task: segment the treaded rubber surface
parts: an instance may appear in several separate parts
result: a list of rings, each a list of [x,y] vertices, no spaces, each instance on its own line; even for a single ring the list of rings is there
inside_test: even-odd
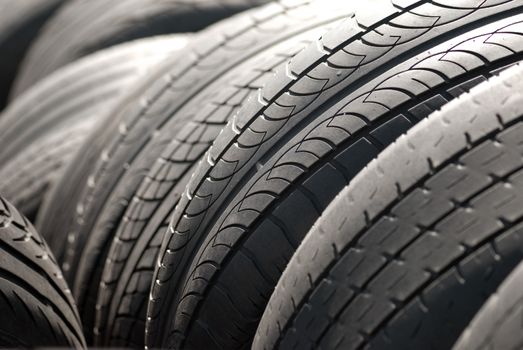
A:
[[[53,174],[45,174],[41,163],[33,162],[33,158],[47,161],[45,168],[59,170],[56,166],[63,166],[76,151],[88,135],[91,128],[105,117],[106,113],[130,87],[155,68],[158,63],[180,51],[188,41],[186,37],[177,35],[138,40],[111,48],[90,56],[61,69],[34,86],[15,101],[0,116],[0,173],[9,177],[10,181],[2,181],[0,187],[6,191],[2,193],[22,207],[19,209],[33,221],[44,193],[40,191],[52,185],[48,180],[53,178]],[[64,126],[75,128],[74,123],[84,123],[84,132],[71,135],[76,140],[68,140],[66,134],[63,146],[55,143],[55,147],[39,149],[37,145],[59,137],[55,132],[60,132]],[[24,198],[31,198],[27,208],[21,202]],[[23,175],[17,179],[8,174]],[[24,159],[28,160],[26,164],[19,163]],[[52,238],[42,232],[46,239]],[[28,184],[31,178],[36,181]],[[54,226],[49,232],[54,233]]]
[[[240,338],[235,330],[244,330],[247,324],[255,327],[279,277],[300,241],[330,201],[352,178],[360,169],[397,136],[442,104],[488,77],[497,70],[520,60],[522,56],[517,53],[523,42],[523,28],[520,23],[523,16],[516,16],[457,37],[394,67],[343,98],[343,113],[336,109],[304,129],[264,160],[227,206],[220,209],[221,216],[210,230],[191,263],[188,276],[184,280],[181,300],[191,305],[178,305],[180,318],[189,324],[183,344],[189,348],[203,346],[206,342],[206,332],[225,349],[230,337]],[[163,187],[162,174],[169,174],[175,157],[166,157],[157,183]],[[364,123],[353,116],[357,111],[360,118],[371,122]],[[378,112],[376,106],[388,106]],[[496,44],[503,42],[503,48]]]
[[[0,112],[6,104],[9,93],[19,67],[19,65],[33,40],[37,35],[40,29],[51,15],[65,0],[41,0],[37,1],[31,0],[0,0],[0,52],[3,52],[0,56]]]
[[[106,259],[97,300],[97,327],[100,333],[105,329],[104,324],[116,329],[129,318],[128,304],[127,300],[134,300],[134,311],[139,313],[144,322],[139,324],[143,332],[145,323],[145,312],[157,254],[170,217],[178,200],[183,192],[194,167],[226,122],[240,107],[250,93],[262,86],[264,81],[271,77],[274,68],[288,60],[295,53],[303,49],[308,42],[321,35],[321,27],[297,36],[263,52],[260,56],[243,64],[220,79],[223,82],[229,82],[207,98],[204,103],[197,102],[193,103],[196,113],[188,113],[195,117],[181,129],[193,132],[179,132],[153,164],[149,172],[139,185],[116,230]],[[183,135],[191,135],[188,139],[178,140]],[[135,279],[140,281],[140,288],[136,287]],[[254,334],[255,328],[250,331]]]
[[[253,345],[253,349],[300,348],[358,349],[362,348],[449,349],[477,311],[523,257],[523,103],[523,67],[517,66],[484,83],[449,103],[397,140],[357,175],[353,182],[340,193],[306,236],[281,277],[261,321]]]
[[[267,2],[269,0],[120,0],[116,1],[98,0],[70,0],[68,4],[62,7],[48,23],[34,43],[22,65],[20,73],[16,81],[11,99],[27,89],[36,82],[57,69],[84,56],[102,49],[131,40],[158,35],[191,32],[197,31],[210,24],[235,13]]]
[[[266,7],[251,11],[217,25],[201,35],[187,48],[184,63],[174,65],[167,63],[148,82],[128,96],[127,102],[118,107],[112,123],[94,133],[79,157],[72,164],[63,178],[62,187],[53,193],[44,217],[53,219],[39,221],[39,226],[45,233],[60,222],[61,237],[68,237],[62,266],[66,275],[75,277],[73,290],[78,299],[87,334],[92,331],[97,293],[93,285],[98,285],[101,277],[103,265],[116,229],[140,183],[165,147],[192,116],[185,113],[185,105],[196,96],[200,96],[204,102],[206,95],[227,83],[221,76],[255,55],[261,54],[268,48],[299,33],[331,22],[346,15],[349,11],[336,13],[321,9],[325,6],[311,5],[311,1],[293,1],[274,2]],[[68,194],[70,202],[64,203],[61,199],[65,189],[73,189]],[[84,189],[71,196],[80,184],[86,184]]]
[[[470,349],[483,350],[492,350],[496,349],[515,350],[523,348],[523,333],[521,332],[523,313],[523,295],[521,286],[523,285],[523,264],[520,263],[501,285],[494,295],[490,296],[489,300],[476,315],[471,323],[463,333],[453,349],[458,350],[466,350]]]
[[[245,226],[238,219],[250,225],[281,191],[341,142],[343,150],[351,150],[342,141],[352,139],[357,158],[350,160],[357,168],[344,170],[349,178],[382,148],[417,120],[415,115],[424,116],[454,96],[445,94],[442,101],[437,94],[434,100],[422,101],[421,111],[409,106],[414,115],[389,114],[392,119],[378,120],[381,115],[389,111],[389,105],[407,100],[442,83],[446,79],[466,72],[485,63],[472,52],[465,67],[451,64],[443,70],[449,73],[431,72],[430,66],[437,63],[439,54],[443,61],[461,56],[461,50],[447,58],[438,46],[450,39],[468,32],[480,32],[482,27],[492,25],[482,33],[485,41],[497,31],[503,32],[502,17],[510,17],[521,11],[522,2],[498,2],[462,1],[457,3],[416,1],[400,4],[381,0],[374,7],[355,8],[356,15],[303,51],[276,72],[275,77],[246,103],[222,132],[196,170],[176,209],[170,229],[163,244],[149,304],[146,331],[150,338],[149,347],[181,346],[190,327],[214,341],[205,320],[195,320],[191,315],[201,307],[200,300],[207,297],[208,287],[222,270],[222,260],[228,263],[230,249],[241,241]],[[437,47],[434,59],[427,61],[426,73],[419,82],[410,82],[406,91],[393,88],[396,82],[392,79],[372,93],[371,81],[388,70],[431,49]],[[270,227],[263,228],[270,232],[284,232],[285,222],[295,222],[288,230],[297,237],[306,233],[311,224],[306,218],[320,215],[322,202],[317,208],[301,187],[280,212],[286,218],[299,218],[292,221],[278,220]],[[271,169],[270,161],[281,155],[281,167],[272,172],[273,188],[267,193],[266,178],[249,188],[251,178]],[[237,202],[240,209],[227,218],[229,206],[247,190],[252,190],[252,197]],[[367,90],[361,90],[360,100],[355,99],[354,105],[342,99],[352,91],[362,89],[368,84]],[[293,141],[295,149],[290,149],[289,166],[285,165],[286,155],[280,148]],[[332,141],[315,140],[316,132],[321,133],[321,126]],[[267,280],[266,285],[279,273],[276,267],[268,278],[253,267],[254,271]],[[224,226],[225,235],[209,235],[211,228]],[[328,187],[319,198],[327,202],[331,194]],[[338,185],[347,179],[334,176],[328,180]],[[270,258],[282,261],[279,265],[284,267],[285,255]],[[287,251],[300,242],[289,240]],[[487,63],[503,51],[494,50]],[[221,314],[217,306],[207,317]],[[209,253],[205,252],[206,245],[218,247]],[[407,80],[410,73],[394,77]],[[358,135],[359,143],[350,137],[353,133]],[[368,97],[372,101],[366,106],[363,102]],[[215,296],[224,290],[213,289]],[[496,28],[493,23],[499,20],[501,24]],[[515,24],[506,19],[508,27]],[[478,72],[479,78],[488,72]],[[471,47],[465,47],[464,56]],[[213,256],[211,261],[204,258]]]
[[[10,348],[59,347],[84,348],[85,344],[77,311],[70,292],[52,255],[44,242],[31,225],[12,205],[0,197],[0,275],[0,322],[2,326],[0,332],[0,346]]]

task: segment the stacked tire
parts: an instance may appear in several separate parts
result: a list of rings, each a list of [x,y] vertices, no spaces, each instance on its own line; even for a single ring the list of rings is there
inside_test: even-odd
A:
[[[79,316],[70,291],[62,277],[60,270],[46,244],[31,225],[10,203],[0,197],[0,243],[2,247],[2,256],[0,290],[2,315],[1,316],[2,329],[0,333],[0,346],[7,348],[22,348],[46,346],[74,347],[76,348],[85,347],[85,341],[82,332]]]
[[[17,215],[15,228],[27,231],[20,242],[37,241],[53,264],[69,309],[66,332],[56,333],[54,324],[64,327],[37,304],[26,309],[46,316],[53,341],[21,332],[17,321],[0,345],[201,349],[288,349],[303,348],[444,349],[519,348],[521,292],[517,289],[523,257],[523,66],[523,1],[517,0],[377,0],[366,2],[326,0],[212,0],[192,1],[125,0],[121,4],[99,1],[68,0],[47,22],[33,41],[11,92],[12,100],[0,117],[0,192],[30,219]],[[29,269],[45,270],[42,262],[21,258],[9,265],[12,274]],[[62,305],[54,294],[43,305]],[[3,199],[4,213],[17,212]],[[5,291],[7,305],[18,306]],[[37,291],[26,289],[26,301]]]

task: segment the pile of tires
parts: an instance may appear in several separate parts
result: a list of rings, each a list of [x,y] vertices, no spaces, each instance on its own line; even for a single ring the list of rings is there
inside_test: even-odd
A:
[[[521,290],[523,251],[523,65],[523,0],[383,0],[361,1],[315,0],[74,0],[33,2],[0,0],[0,48],[14,52],[10,60],[0,62],[1,90],[5,107],[0,114],[0,309],[0,347],[59,347],[213,349],[452,349],[514,349],[522,347],[523,294]]]

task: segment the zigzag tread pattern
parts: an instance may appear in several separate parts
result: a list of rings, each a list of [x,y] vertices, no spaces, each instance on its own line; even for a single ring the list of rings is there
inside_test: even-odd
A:
[[[375,79],[345,98],[338,108],[298,134],[267,160],[222,213],[217,225],[212,228],[202,244],[185,280],[176,316],[185,321],[176,331],[196,339],[203,339],[200,333],[190,329],[189,321],[197,328],[203,324],[214,340],[227,330],[242,329],[249,323],[244,315],[261,315],[270,293],[292,253],[312,224],[332,199],[352,178],[365,165],[397,136],[449,100],[488,78],[494,72],[520,60],[518,49],[523,38],[523,31],[516,31],[522,20],[512,19],[507,23],[496,23],[496,32],[490,27],[483,28],[480,33],[471,33],[450,43],[431,49],[427,56],[420,55]],[[226,304],[228,300],[257,300],[254,309],[246,302],[228,312],[227,320],[221,320],[219,325],[214,323],[213,305]],[[475,51],[465,51],[471,42],[475,43]],[[497,42],[505,42],[501,54]],[[221,285],[219,293],[213,290],[215,284]],[[486,37],[483,47],[476,44]],[[257,289],[249,290],[248,285],[256,285]],[[202,279],[211,282],[202,284]]]
[[[394,57],[401,48],[404,52],[415,47],[415,43],[431,37],[431,30],[435,28],[449,30],[481,18],[492,7],[511,9],[508,3],[485,4],[485,9],[478,9],[470,1],[461,8],[457,6],[443,6],[433,3],[416,2],[403,9],[399,6],[388,6],[389,2],[384,2],[384,16],[364,14],[350,19],[291,60],[286,67],[281,68],[271,82],[254,95],[222,132],[206,156],[206,161],[200,164],[176,210],[171,232],[164,242],[156,272],[148,314],[147,332],[154,338],[160,339],[152,334],[160,328],[158,318],[165,306],[162,299],[172,292],[173,275],[177,280],[184,271],[177,271],[173,266],[184,266],[177,261],[185,252],[194,250],[186,244],[199,239],[193,239],[195,233],[205,229],[217,210],[227,200],[220,197],[225,191],[231,196],[230,188],[253,172],[260,158],[268,148],[275,144],[278,138],[293,127],[312,110],[312,106],[326,100],[350,82],[362,82],[366,72]],[[426,13],[438,13],[437,20],[425,28],[418,21],[421,13],[430,18]],[[370,25],[365,24],[365,18],[369,19]]]
[[[86,179],[86,186],[77,203],[74,227],[68,231],[71,237],[62,266],[67,276],[78,268],[87,270],[83,279],[75,283],[74,291],[87,291],[82,285],[91,285],[91,277],[99,284],[99,276],[94,267],[99,260],[105,258],[104,245],[110,246],[107,237],[112,238],[110,230],[115,229],[125,210],[127,203],[123,199],[131,199],[152,160],[156,158],[155,154],[161,150],[169,138],[166,131],[163,138],[155,136],[169,117],[174,113],[173,101],[182,105],[195,93],[221,75],[221,69],[215,70],[217,63],[224,70],[233,68],[234,63],[261,51],[275,43],[320,23],[331,21],[330,17],[320,12],[304,11],[310,7],[311,1],[282,1],[240,17],[236,20],[223,25],[223,29],[213,28],[212,40],[202,39],[194,45],[195,49],[182,63],[174,65],[174,71],[164,75],[142,96],[136,96],[140,106],[133,104],[122,113],[122,119],[114,118],[119,121],[110,127],[104,126],[110,133],[118,129],[118,137],[112,137],[100,152],[94,168]],[[86,250],[93,254],[80,259],[76,249],[83,244],[79,239],[81,230],[98,233],[89,242],[98,246],[92,250],[89,245]],[[80,310],[88,299],[83,297],[82,293],[76,293],[79,297]],[[80,168],[77,158],[74,162],[76,169]],[[251,45],[247,51],[244,45],[245,41]],[[91,145],[99,145],[99,142],[86,142]],[[85,159],[93,159],[82,152]],[[91,291],[96,297],[96,289]],[[231,63],[223,65],[224,60]],[[89,297],[90,302],[96,298]],[[70,175],[64,178],[75,178]]]
[[[208,97],[208,102],[203,109],[198,102],[199,111],[181,132],[173,136],[173,140],[151,168],[149,174],[145,177],[129,205],[117,231],[106,261],[98,297],[99,302],[97,306],[99,322],[103,322],[109,302],[122,305],[120,294],[125,289],[120,286],[130,282],[127,275],[122,275],[123,268],[129,271],[129,266],[138,263],[133,256],[138,257],[133,251],[142,252],[142,257],[147,254],[152,257],[149,271],[144,272],[151,278],[159,246],[165,230],[160,230],[156,227],[157,223],[167,222],[172,215],[172,211],[187,181],[190,170],[205,151],[225,124],[243,104],[249,93],[258,89],[264,81],[270,77],[275,67],[286,61],[305,46],[307,42],[301,42],[297,39],[292,39],[279,50],[264,54],[262,59],[257,60],[250,70],[243,69],[230,73],[234,78],[227,77],[222,80],[233,81],[227,88],[223,88],[212,96]],[[148,232],[154,232],[155,247],[148,246],[138,241],[152,241]],[[145,313],[139,317],[145,321]],[[115,294],[115,288],[120,289],[119,293]],[[102,323],[98,329],[105,328]],[[113,321],[107,321],[110,326]]]

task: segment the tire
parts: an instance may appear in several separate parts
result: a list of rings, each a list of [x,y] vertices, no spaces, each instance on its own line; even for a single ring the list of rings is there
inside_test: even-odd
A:
[[[523,347],[523,339],[521,331],[521,321],[523,314],[523,297],[521,287],[523,280],[523,264],[520,263],[516,269],[506,279],[496,292],[480,310],[471,323],[463,333],[457,343],[453,348],[455,350],[478,349],[476,350],[491,349],[519,349]]]
[[[320,2],[302,1],[285,1],[240,15],[236,18],[228,20],[201,34],[186,50],[186,61],[176,66],[168,63],[146,84],[132,92],[125,103],[114,109],[119,112],[111,125],[97,130],[73,162],[64,176],[60,187],[52,196],[39,227],[45,232],[55,226],[60,227],[62,235],[56,235],[58,242],[64,242],[63,237],[72,236],[63,252],[62,264],[66,278],[73,277],[73,293],[77,298],[88,340],[93,329],[98,289],[91,287],[100,284],[104,263],[118,227],[141,183],[166,145],[191,116],[186,114],[187,108],[200,104],[230,81],[225,74],[245,62],[244,68],[251,65],[252,60],[262,58],[267,49],[300,33],[330,23],[347,15],[349,11],[332,11],[324,9]],[[132,258],[126,259],[127,271],[118,284],[126,287],[127,299],[114,301],[132,309],[132,315],[144,321],[146,301],[154,262],[155,251],[148,252],[143,260],[139,258],[157,228],[162,228],[161,223],[150,222],[157,227],[148,233],[147,238],[140,241]],[[140,332],[114,326],[120,336],[111,341],[136,341]],[[101,322],[101,327],[95,331],[96,342],[108,342],[113,335],[99,334],[105,328]],[[215,115],[216,125],[210,134],[217,133],[223,124],[222,117]],[[192,163],[200,157],[199,148],[196,144],[190,155]],[[71,196],[67,189],[80,188],[79,184],[86,184],[82,191]],[[155,219],[168,220],[170,212],[156,214]],[[248,91],[248,86],[237,95],[239,104]],[[69,202],[63,203],[64,193],[68,193]],[[134,324],[122,317],[121,324]],[[142,261],[150,266],[148,270],[141,265]],[[222,112],[230,113],[225,105]],[[187,168],[182,175],[189,176]],[[136,270],[135,276],[127,274]],[[136,327],[144,327],[138,322]]]
[[[69,124],[45,135],[29,146],[10,161],[7,166],[0,170],[0,176],[3,180],[0,186],[0,193],[31,221],[35,220],[40,205],[43,201],[51,186],[56,183],[68,163],[79,149],[89,132],[93,129],[95,121],[88,118],[84,121],[80,121]]]
[[[31,43],[38,33],[40,29],[51,15],[64,2],[61,0],[44,0],[36,2],[31,0],[21,0],[17,1],[7,0],[0,0],[0,52],[5,53],[0,56],[0,111],[5,107],[11,86],[15,78],[19,65]]]
[[[183,163],[165,163],[166,158],[158,157],[149,172],[139,185],[115,231],[107,254],[99,288],[96,307],[97,315],[95,327],[102,334],[107,325],[118,330],[119,324],[127,321],[126,303],[124,298],[140,301],[144,327],[145,319],[145,308],[155,260],[170,217],[178,200],[183,192],[192,172],[201,156],[230,116],[240,108],[242,101],[254,88],[262,86],[264,80],[270,78],[272,68],[287,61],[294,53],[305,47],[307,37],[313,39],[320,36],[321,32],[316,29],[297,36],[290,40],[285,41],[266,51],[261,55],[264,59],[245,65],[224,76],[222,80],[232,82],[222,86],[224,93],[219,93],[205,102],[205,113],[197,116],[198,122],[189,123],[194,128],[203,128],[202,118],[213,125],[205,130],[205,140],[200,139],[198,143],[188,149],[190,156],[184,156]],[[240,338],[231,339],[228,348],[248,343],[248,329],[254,337],[255,327],[243,327]],[[134,281],[138,279],[144,295],[139,299],[131,292],[135,290]],[[215,115],[223,111],[222,119],[218,121]],[[138,277],[144,274],[144,266],[148,267],[146,277]],[[177,174],[167,178],[162,174]],[[245,76],[249,76],[249,83],[247,87]],[[156,185],[161,185],[160,191]]]
[[[84,56],[114,45],[141,38],[167,34],[192,32],[197,31],[210,24],[235,13],[264,3],[269,0],[120,0],[116,2],[103,0],[71,0],[52,19],[32,46],[23,64],[11,97],[15,97],[35,83],[59,68]]]
[[[218,137],[195,171],[174,212],[172,223],[161,247],[149,303],[146,329],[149,347],[198,347],[208,343],[221,348],[232,330],[246,324],[256,324],[280,275],[302,238],[333,197],[351,180],[354,175],[400,134],[443,104],[502,68],[521,59],[520,32],[512,37],[505,28],[513,28],[521,18],[519,4],[509,3],[473,11],[473,3],[453,3],[454,7],[419,1],[404,11],[384,1],[369,9],[366,5],[356,9],[356,16],[330,32],[277,70],[274,77],[244,105]],[[439,13],[441,26],[433,33],[433,26],[421,31],[419,15]],[[395,42],[391,51],[381,39],[402,37],[405,45]],[[506,47],[495,45],[487,39],[499,37],[508,42]],[[376,7],[388,13],[377,15]],[[458,8],[461,4],[470,6],[468,10]],[[366,56],[369,62],[359,62]],[[170,163],[173,159],[166,157],[165,162]]]
[[[451,102],[422,122],[384,151],[371,163],[338,195],[305,238],[282,275],[261,320],[253,345],[253,349],[296,348],[355,348],[446,349],[451,347],[477,311],[523,257],[523,151],[523,128],[522,87],[523,67],[517,66]]]
[[[127,89],[138,81],[169,55],[173,55],[185,45],[187,38],[183,36],[167,36],[164,37],[144,39],[111,48],[90,56],[61,69],[39,83],[21,96],[8,107],[0,117],[0,178],[11,180],[0,183],[0,192],[20,207],[25,215],[34,220],[43,196],[52,182],[46,181],[56,177],[52,174],[44,174],[40,163],[33,160],[46,160],[45,169],[54,168],[57,174],[82,143],[95,123],[101,121],[111,107]],[[83,123],[83,132],[75,132],[68,138],[67,134],[60,135],[64,128],[76,129],[75,123]],[[60,140],[62,136],[67,140],[60,146]],[[44,234],[46,239],[51,237]]]
[[[52,255],[44,242],[31,225],[10,203],[0,197],[0,259],[2,263],[0,269],[0,307],[2,311],[0,315],[0,322],[2,326],[0,332],[0,347],[11,348],[58,347],[84,348],[85,344],[77,311],[70,292]]]

